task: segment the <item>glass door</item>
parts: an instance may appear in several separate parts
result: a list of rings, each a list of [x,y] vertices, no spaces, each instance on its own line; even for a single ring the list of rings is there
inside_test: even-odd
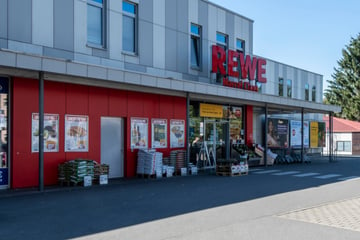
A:
[[[209,151],[210,161],[215,167],[216,165],[216,160],[219,159],[224,159],[228,158],[229,135],[229,125],[228,121],[212,120],[207,120],[205,121],[204,138],[205,142]]]

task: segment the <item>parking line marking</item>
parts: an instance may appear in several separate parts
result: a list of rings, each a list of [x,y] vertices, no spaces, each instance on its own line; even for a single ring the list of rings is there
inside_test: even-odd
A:
[[[348,176],[350,177],[338,178],[338,180],[344,181],[353,179],[358,178],[360,178],[360,176]]]
[[[306,177],[320,175],[320,173],[305,173],[301,174],[294,175],[292,176],[299,177]]]
[[[327,175],[317,176],[314,178],[322,179],[326,179],[331,178],[343,176],[340,174],[325,174]]]
[[[275,173],[271,175],[281,176],[286,175],[290,175],[300,173],[300,171],[287,171],[285,172]]]
[[[253,172],[256,174],[262,174],[273,173],[281,171],[279,170],[264,170],[266,171],[261,171]]]

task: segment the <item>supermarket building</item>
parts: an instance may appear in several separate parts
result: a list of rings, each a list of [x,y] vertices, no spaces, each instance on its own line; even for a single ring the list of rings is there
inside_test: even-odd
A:
[[[289,148],[295,145],[303,151],[316,151],[322,147],[302,134],[296,143],[289,136],[290,122],[320,123],[324,114],[331,116],[335,112],[340,111],[340,107],[322,104],[322,75],[314,73],[258,56],[253,53],[253,20],[205,0],[135,0],[131,1],[109,0],[47,0],[18,1],[0,0],[0,105],[1,147],[0,188],[19,188],[57,184],[57,165],[68,160],[80,158],[93,160],[110,165],[110,177],[136,177],[136,161],[138,148],[154,148],[167,156],[174,150],[187,150],[188,161],[192,163],[191,143],[198,136],[203,136],[208,143],[216,148],[219,141],[225,147],[219,158],[231,158],[230,146],[235,143],[250,146],[257,144],[267,147],[268,120],[274,118],[279,122],[287,121],[286,138],[279,142],[278,148]]]

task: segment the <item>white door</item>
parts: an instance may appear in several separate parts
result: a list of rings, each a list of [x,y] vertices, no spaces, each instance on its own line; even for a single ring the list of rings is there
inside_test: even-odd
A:
[[[101,164],[109,164],[109,178],[118,178],[124,176],[124,122],[122,118],[106,117],[101,117]]]

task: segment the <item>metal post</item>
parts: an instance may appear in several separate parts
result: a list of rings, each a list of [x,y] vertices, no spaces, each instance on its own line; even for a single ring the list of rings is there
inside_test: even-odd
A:
[[[267,165],[267,149],[268,151],[267,142],[268,124],[268,107],[266,103],[265,106],[265,132],[264,137],[265,141],[264,146],[264,163],[266,167]]]
[[[43,72],[39,72],[39,191],[43,192],[44,188],[44,76]]]
[[[304,110],[302,107],[301,112],[301,161],[303,164],[304,160]]]
[[[329,114],[329,148],[330,146],[329,162],[332,162],[333,158],[334,151],[333,146],[333,115],[331,111]]]
[[[186,96],[186,142],[185,140],[186,146],[186,152],[187,150],[186,159],[186,166],[189,166],[190,158],[190,145],[189,138],[190,134],[189,132],[190,126],[189,128],[190,119],[189,115],[190,105],[190,100],[189,93],[187,93]]]

